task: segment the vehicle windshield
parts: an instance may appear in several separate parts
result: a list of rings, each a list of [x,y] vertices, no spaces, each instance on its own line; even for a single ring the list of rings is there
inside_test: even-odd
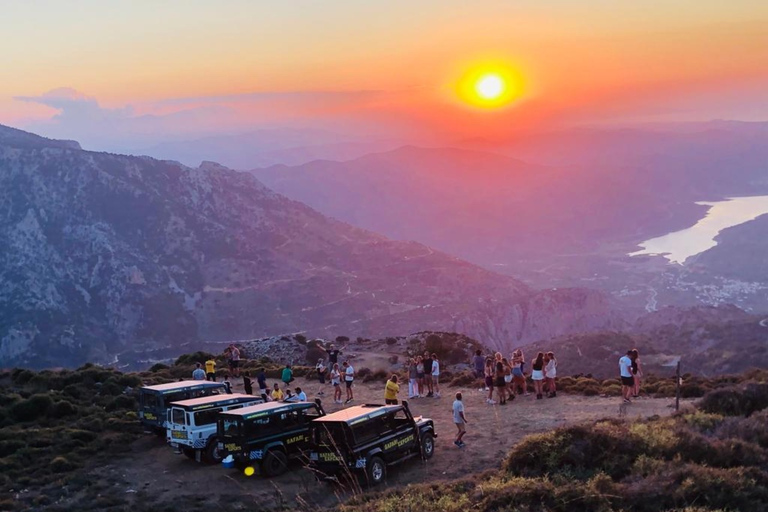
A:
[[[218,420],[218,434],[223,437],[230,438],[239,437],[241,430],[241,422],[239,419],[227,418],[222,418]]]
[[[185,413],[183,409],[173,408],[171,416],[171,420],[173,424],[186,425],[185,417]]]
[[[151,409],[158,408],[160,405],[159,396],[153,393],[141,393],[142,401],[142,406],[146,409]]]

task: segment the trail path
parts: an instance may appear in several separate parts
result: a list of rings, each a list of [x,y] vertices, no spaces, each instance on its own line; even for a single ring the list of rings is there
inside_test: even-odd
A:
[[[438,436],[434,458],[425,463],[415,459],[390,469],[386,486],[393,487],[415,483],[457,478],[499,467],[509,449],[528,434],[546,431],[563,425],[602,418],[619,416],[619,399],[561,394],[553,399],[535,400],[533,396],[521,396],[506,406],[490,406],[485,403],[485,394],[476,389],[444,387],[442,399],[424,398],[409,401],[414,415],[423,415],[434,419]],[[315,482],[313,476],[299,464],[294,464],[291,471],[277,478],[246,477],[239,471],[203,465],[176,454],[158,438],[149,435],[134,444],[132,453],[112,464],[91,470],[93,477],[110,483],[110,490],[128,501],[144,499],[174,503],[177,509],[190,509],[202,503],[207,507],[235,510],[244,509],[242,503],[258,505],[258,509],[278,507],[282,501],[291,506],[297,506],[296,495],[313,505],[332,506],[344,498],[335,494],[333,487]],[[462,451],[452,444],[455,432],[450,411],[455,391],[463,391],[468,423],[467,446]],[[628,407],[627,418],[671,414],[673,399],[638,399]],[[383,402],[381,383],[355,385],[356,404]],[[321,387],[318,383],[300,378],[298,384],[314,398]],[[344,406],[332,404],[332,388],[326,384],[323,400],[328,413]],[[407,385],[402,387],[401,398],[407,393]],[[235,389],[239,390],[241,382],[235,381]]]

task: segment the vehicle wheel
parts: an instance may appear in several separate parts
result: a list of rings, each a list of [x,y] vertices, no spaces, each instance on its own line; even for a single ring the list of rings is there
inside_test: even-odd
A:
[[[430,459],[434,454],[434,438],[431,432],[425,432],[422,437],[421,444],[421,452],[423,460]]]
[[[222,453],[218,448],[218,444],[217,439],[214,437],[209,440],[209,441],[205,449],[204,456],[205,463],[214,464],[222,463],[221,462],[223,458]]]
[[[370,460],[366,469],[366,475],[370,486],[379,484],[385,480],[386,476],[386,466],[383,460],[379,457],[374,456]]]
[[[185,456],[193,460],[197,459],[196,458],[195,449],[187,447],[182,447],[182,451]]]
[[[288,462],[287,457],[284,452],[277,450],[271,450],[266,453],[262,466],[265,475],[270,477],[279,475],[286,471]]]

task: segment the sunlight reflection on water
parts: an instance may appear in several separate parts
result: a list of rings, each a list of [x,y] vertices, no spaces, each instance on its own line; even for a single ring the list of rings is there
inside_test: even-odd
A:
[[[768,212],[768,196],[731,197],[723,201],[713,202],[699,202],[695,204],[710,206],[704,218],[698,221],[694,226],[645,241],[639,244],[642,250],[630,253],[629,256],[646,255],[662,255],[672,263],[683,264],[686,259],[713,247],[718,244],[714,239],[721,230],[752,220]]]

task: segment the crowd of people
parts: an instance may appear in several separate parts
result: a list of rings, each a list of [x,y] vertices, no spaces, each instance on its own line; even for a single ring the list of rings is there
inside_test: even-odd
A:
[[[506,359],[499,351],[491,356],[484,356],[481,350],[476,351],[471,361],[471,366],[476,378],[485,384],[478,390],[487,394],[485,400],[488,405],[505,405],[519,395],[530,396],[526,374],[526,361],[522,349],[517,349]],[[354,399],[355,370],[349,360],[338,361],[345,346],[338,350],[332,342],[327,348],[319,347],[327,353],[328,361],[323,358],[318,359],[314,369],[321,387],[317,394],[321,396],[325,394],[324,387],[329,382],[333,388],[333,400],[335,404],[350,404]],[[441,398],[439,383],[441,363],[436,353],[425,352],[421,355],[412,355],[406,359],[405,367],[408,374],[408,399]],[[530,364],[530,375],[536,400],[557,397],[557,361],[554,352],[539,352]],[[290,388],[294,380],[293,370],[290,364],[286,364],[281,373],[282,389],[278,381],[269,390],[265,368],[260,368],[256,376],[259,392],[264,401],[307,401],[307,393],[300,387]],[[619,359],[619,369],[622,386],[622,399],[624,403],[631,403],[633,397],[638,397],[642,376],[638,350],[632,349]],[[453,420],[457,428],[454,444],[460,448],[466,446],[463,440],[467,425],[462,393],[457,392],[452,407]],[[203,364],[196,363],[192,379],[216,381],[216,362],[212,357]],[[400,386],[398,374],[393,374],[386,382],[384,388],[384,400],[387,405],[398,405]],[[225,351],[229,370],[236,377],[240,376],[240,350],[231,344]],[[245,394],[253,394],[253,386],[249,371],[244,371],[242,375]],[[223,380],[228,393],[233,392],[228,372]],[[342,386],[347,394],[343,400]]]

